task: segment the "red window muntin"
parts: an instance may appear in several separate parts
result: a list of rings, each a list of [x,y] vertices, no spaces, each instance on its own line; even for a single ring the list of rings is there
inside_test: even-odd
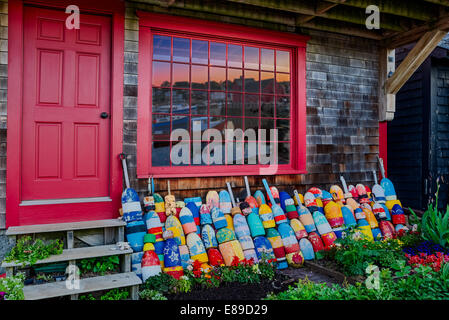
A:
[[[306,83],[305,52],[307,37],[298,35],[180,17],[142,12],[138,12],[139,20],[138,113],[137,156],[137,178],[158,177],[219,176],[230,175],[256,175],[269,166],[260,164],[248,164],[204,165],[192,164],[193,159],[190,154],[191,165],[175,165],[166,160],[166,154],[173,142],[169,142],[169,133],[187,118],[187,129],[191,130],[193,120],[202,118],[221,129],[220,120],[226,123],[233,122],[235,127],[246,129],[245,123],[257,123],[256,127],[269,128],[271,123],[275,125],[289,123],[289,139],[278,137],[280,153],[286,154],[281,148],[289,146],[289,159],[281,164],[270,174],[297,174],[306,172]],[[277,92],[283,86],[274,80],[275,93],[249,92],[243,88],[229,87],[228,76],[240,72],[244,74],[266,77],[273,73],[276,79],[290,77],[290,91]],[[239,48],[259,48],[259,68],[230,65],[230,48]],[[277,52],[283,57],[288,51],[290,59],[289,64],[290,70],[278,70],[275,62],[272,72],[261,65],[262,52],[273,53],[276,60]],[[273,117],[261,114],[261,102],[278,101],[290,101],[290,115],[278,114],[273,104]],[[226,112],[231,104],[228,100],[240,100],[258,100],[258,114],[250,114],[242,102],[242,113],[238,115]],[[192,87],[192,74],[197,77],[206,68],[208,81],[213,80],[215,74],[222,72],[226,75],[224,87],[220,87],[220,83],[214,82],[206,87]],[[193,42],[208,42],[208,62],[192,61]],[[227,47],[225,65],[221,66],[219,62],[211,60],[211,44],[222,43]],[[187,59],[173,59],[173,41],[189,43],[189,53]],[[161,43],[165,41],[170,48],[170,56],[153,55],[153,40]],[[224,94],[224,114],[220,114],[220,109],[216,107],[210,108],[211,96]],[[199,112],[188,107],[194,95],[198,96],[195,103],[207,98],[205,105],[208,111]],[[188,70],[188,85],[173,81],[177,76],[179,68]],[[164,108],[167,103],[174,104],[173,98],[182,104],[184,95],[187,110],[181,107],[177,111],[172,107]],[[243,50],[242,57],[244,64],[245,54]],[[172,120],[166,125],[165,119]],[[155,151],[156,157],[151,156]],[[266,170],[261,172],[269,174]],[[195,67],[195,72],[190,71]],[[202,145],[201,149],[208,143]]]

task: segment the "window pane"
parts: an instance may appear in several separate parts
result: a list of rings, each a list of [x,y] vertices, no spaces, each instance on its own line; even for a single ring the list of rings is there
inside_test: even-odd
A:
[[[202,66],[192,65],[191,74],[192,88],[195,89],[208,89],[207,84],[208,86],[208,67],[206,66]]]
[[[242,118],[238,117],[238,118],[231,117],[227,117],[227,121],[226,128],[229,129],[242,129],[243,131],[243,123]]]
[[[210,61],[211,65],[226,66],[226,44],[222,43],[212,42],[210,42]]]
[[[152,145],[152,166],[169,166],[170,164],[170,145],[169,141],[166,141],[162,142],[153,142]]]
[[[242,102],[243,97],[242,94],[230,93],[228,93],[227,106],[227,115],[236,116],[242,116]]]
[[[274,92],[274,73],[270,72],[261,72],[261,93],[268,93],[273,94]]]
[[[257,71],[251,71],[245,70],[245,75],[244,73],[245,81],[245,92],[259,92],[259,72]]]
[[[244,99],[245,103],[245,116],[254,117],[258,117],[259,115],[259,95],[256,95],[246,94]]]
[[[170,111],[170,89],[166,89],[154,88],[152,90],[152,112],[155,113],[169,113]]]
[[[214,146],[209,145],[209,151],[210,157],[207,162],[208,162],[208,165],[224,165],[225,163],[225,143],[223,142],[216,142],[216,145]],[[216,151],[219,154],[221,150],[221,158],[219,155],[215,155]]]
[[[263,141],[259,141],[258,147],[259,153],[258,153],[261,158],[258,158],[261,160],[260,164],[266,165],[271,163],[274,164],[276,163],[275,159],[273,158],[275,154],[275,147],[276,147],[275,143],[272,143]],[[266,158],[262,162],[262,157]],[[270,162],[273,161],[275,162]]]
[[[226,68],[215,67],[211,67],[210,70],[210,90],[220,90],[224,91],[225,90],[226,72]]]
[[[226,96],[225,92],[210,92],[210,107],[209,111],[211,116],[214,115],[225,115],[226,107],[225,109],[226,101]]]
[[[191,145],[191,165],[206,165],[206,163],[202,158],[202,150],[205,148],[207,148],[207,142],[192,142]]]
[[[186,166],[190,165],[190,152],[189,148],[190,146],[190,142],[188,141],[183,140],[179,139],[178,141],[172,141],[171,146],[171,158],[170,158],[172,166]],[[176,148],[177,149],[173,150],[175,146]],[[174,151],[178,149],[178,152]]]
[[[242,46],[234,45],[228,45],[228,67],[234,67],[241,68],[242,66]]]
[[[228,85],[227,90],[230,91],[242,91],[242,70],[240,69],[228,69]]]
[[[278,94],[289,95],[290,93],[290,75],[288,74],[277,73],[276,76],[276,93]]]
[[[155,86],[169,87],[170,85],[170,63],[162,62],[153,62],[153,70],[152,85]]]
[[[192,40],[192,63],[204,64],[208,64],[208,42],[206,41],[196,40]]]
[[[253,130],[255,139],[257,139],[259,124],[259,118],[245,118],[245,132],[249,135],[248,130]],[[248,136],[248,140],[252,137],[250,136]],[[252,138],[251,140],[253,140]]]
[[[201,137],[204,131],[208,129],[208,117],[206,116],[192,116],[191,119],[191,135],[192,139],[196,139],[196,135],[199,133],[201,133]]]
[[[189,129],[189,116],[185,115],[176,115],[171,117],[173,118],[171,119],[172,123],[172,131],[176,130],[177,129],[184,129],[188,131]]]
[[[276,100],[276,117],[281,118],[290,118],[290,97],[286,96],[278,96]]]
[[[244,59],[244,67],[246,68],[255,69],[259,69],[259,48],[249,47],[245,46],[244,48],[245,52]]]
[[[190,113],[189,108],[189,90],[181,90],[173,89],[172,109],[172,113],[177,114],[188,114]]]
[[[274,71],[274,50],[270,49],[261,49],[261,69],[263,70],[267,70]]]
[[[191,112],[192,114],[196,114],[207,115],[208,113],[208,92],[206,91],[192,91],[191,94]]]
[[[290,120],[276,120],[276,127],[278,130],[278,141],[289,141],[290,139]]]
[[[261,98],[261,116],[264,117],[274,117],[274,96],[266,95],[262,95]]]
[[[173,63],[173,87],[184,88],[189,88],[189,65],[187,64],[181,64]]]
[[[173,61],[184,62],[189,62],[190,60],[190,41],[189,39],[179,38],[174,37],[173,40]]]
[[[276,53],[276,71],[281,72],[290,72],[290,53],[287,51],[281,51],[277,50]]]
[[[152,139],[155,140],[169,140],[170,130],[170,116],[168,115],[163,115],[153,114],[152,119]]]
[[[209,128],[213,128],[221,131],[224,129],[225,129],[226,122],[226,118],[224,117],[210,117],[209,122]],[[224,136],[222,136],[223,141],[224,140]]]
[[[275,127],[274,119],[270,119],[262,118],[261,121],[261,129],[265,129],[265,139],[268,141],[270,138],[270,129],[274,129]]]
[[[258,162],[258,154],[257,149],[258,151],[258,145],[257,141],[254,141],[250,142],[245,142],[244,145],[244,152],[245,164],[257,164]]]
[[[171,37],[166,36],[154,35],[153,38],[153,59],[160,60],[170,60],[171,56]]]
[[[290,143],[279,143],[278,146],[278,163],[281,164],[288,164],[290,161]]]

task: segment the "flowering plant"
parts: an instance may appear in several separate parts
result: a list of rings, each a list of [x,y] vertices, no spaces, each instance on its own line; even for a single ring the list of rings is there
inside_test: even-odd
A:
[[[407,262],[412,268],[416,268],[420,266],[420,265],[429,266],[436,272],[440,271],[443,264],[449,262],[449,256],[448,254],[444,254],[441,252],[436,252],[436,254],[432,254],[430,255],[421,252],[420,254],[414,255],[406,254]]]
[[[23,300],[24,298],[23,290],[25,277],[24,273],[18,273],[14,276],[4,278],[0,278],[0,300]]]

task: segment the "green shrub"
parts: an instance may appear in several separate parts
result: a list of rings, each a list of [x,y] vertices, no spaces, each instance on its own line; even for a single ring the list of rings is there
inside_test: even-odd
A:
[[[148,289],[143,289],[139,294],[141,299],[146,300],[167,300],[167,298],[160,292],[156,290]]]
[[[115,255],[113,256],[101,257],[85,259],[81,260],[78,264],[81,272],[82,273],[90,272],[99,273],[103,275],[107,272],[111,272],[117,270],[119,266],[120,262],[119,256]]]
[[[440,245],[445,248],[448,248],[449,242],[449,206],[447,206],[445,214],[438,211],[438,201],[439,185],[438,183],[436,195],[435,204],[429,203],[427,209],[424,213],[422,217],[421,222],[419,226],[421,230],[424,239]],[[412,209],[409,209],[415,218],[416,221],[418,218]]]
[[[25,277],[24,273],[17,273],[16,275],[4,278],[0,278],[0,292],[3,299],[8,300],[24,300],[24,296],[23,291]]]
[[[271,300],[431,300],[449,299],[449,263],[445,264],[440,272],[434,272],[430,267],[422,266],[415,268],[413,273],[410,273],[411,269],[399,262],[396,267],[402,270],[396,272],[394,278],[390,269],[384,269],[380,272],[379,279],[379,289],[372,288],[368,288],[365,283],[356,283],[356,285],[338,285],[334,284],[330,286],[324,283],[316,283],[312,282],[307,279],[298,281],[296,287],[290,286],[288,290],[277,294],[270,294],[264,299]]]
[[[178,281],[178,280],[171,276],[171,275],[164,273],[159,273],[159,274],[148,278],[142,286],[143,289],[154,290],[162,293],[163,294],[168,294],[175,293]]]
[[[395,239],[387,239],[380,241],[371,241],[364,239],[353,239],[352,234],[350,234],[346,237],[341,239],[337,239],[336,246],[325,252],[325,256],[329,259],[334,260],[344,273],[349,276],[364,275],[367,267],[372,264],[382,267],[388,267],[397,260],[406,260],[402,251],[402,244],[401,240]]]
[[[129,292],[128,289],[122,288],[123,289],[117,288],[116,288],[106,292],[106,293],[102,295],[97,299],[91,294],[85,295],[81,295],[78,300],[127,300],[129,296]]]
[[[5,262],[11,262],[22,263],[23,266],[27,265],[32,265],[36,263],[36,261],[48,258],[52,255],[57,255],[62,253],[63,249],[63,242],[58,239],[57,240],[53,240],[46,244],[40,239],[37,239],[33,241],[31,236],[26,236],[19,239],[16,244],[7,255],[4,259]]]

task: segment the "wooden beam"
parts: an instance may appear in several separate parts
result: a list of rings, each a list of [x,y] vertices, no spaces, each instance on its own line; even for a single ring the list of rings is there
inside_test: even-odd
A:
[[[428,32],[434,30],[449,31],[449,14],[442,16],[435,21],[431,21],[425,24],[418,27],[413,28],[405,32],[395,34],[383,40],[380,44],[381,46],[389,48],[396,48],[408,44],[415,42],[422,37]]]
[[[389,76],[393,74],[395,70],[395,49],[379,48],[379,84],[378,101],[379,121],[389,121],[393,120],[394,116],[395,108],[395,94],[387,94],[383,85],[387,80]]]
[[[326,1],[318,1],[316,4],[315,14],[306,16],[304,18],[300,19],[299,18],[300,23],[305,23],[313,19],[314,17],[319,16],[338,5],[340,3],[334,3]],[[340,2],[342,3],[346,1],[347,0],[341,0]]]
[[[362,10],[356,7],[340,6],[320,13],[312,2],[304,2],[283,0],[279,1],[253,0],[228,0],[228,2],[238,3],[240,4],[244,3],[255,7],[272,9],[272,10],[288,12],[304,15],[297,19],[298,24],[306,23],[315,17],[319,17],[327,19],[352,23],[362,26],[365,30],[366,17],[365,8]],[[381,17],[381,28],[401,32],[409,29],[412,21],[387,14],[383,14]],[[332,5],[347,4],[341,0],[332,0],[328,6]],[[322,10],[326,7],[320,7],[319,10]],[[187,2],[185,7],[187,8]]]
[[[440,5],[445,6],[449,6],[449,0],[425,0],[423,1],[427,2]]]
[[[376,5],[379,7],[381,14],[386,13],[398,16],[415,19],[423,21],[429,21],[438,14],[438,10],[436,6],[418,2],[414,1],[383,0],[348,0],[343,4],[346,6],[351,6],[364,9],[370,5]],[[338,2],[338,0],[326,0],[332,2]]]
[[[427,32],[416,44],[401,63],[393,74],[385,83],[385,94],[396,94],[404,84],[418,68],[421,64],[437,46],[439,42],[443,39],[447,32],[439,30],[432,30],[434,31]]]
[[[354,27],[353,25],[342,22],[338,24],[327,23],[321,20],[316,19],[299,25],[301,29],[303,28],[324,31],[361,37],[375,40],[379,40],[384,39],[382,35],[374,31],[364,30],[358,27]]]

